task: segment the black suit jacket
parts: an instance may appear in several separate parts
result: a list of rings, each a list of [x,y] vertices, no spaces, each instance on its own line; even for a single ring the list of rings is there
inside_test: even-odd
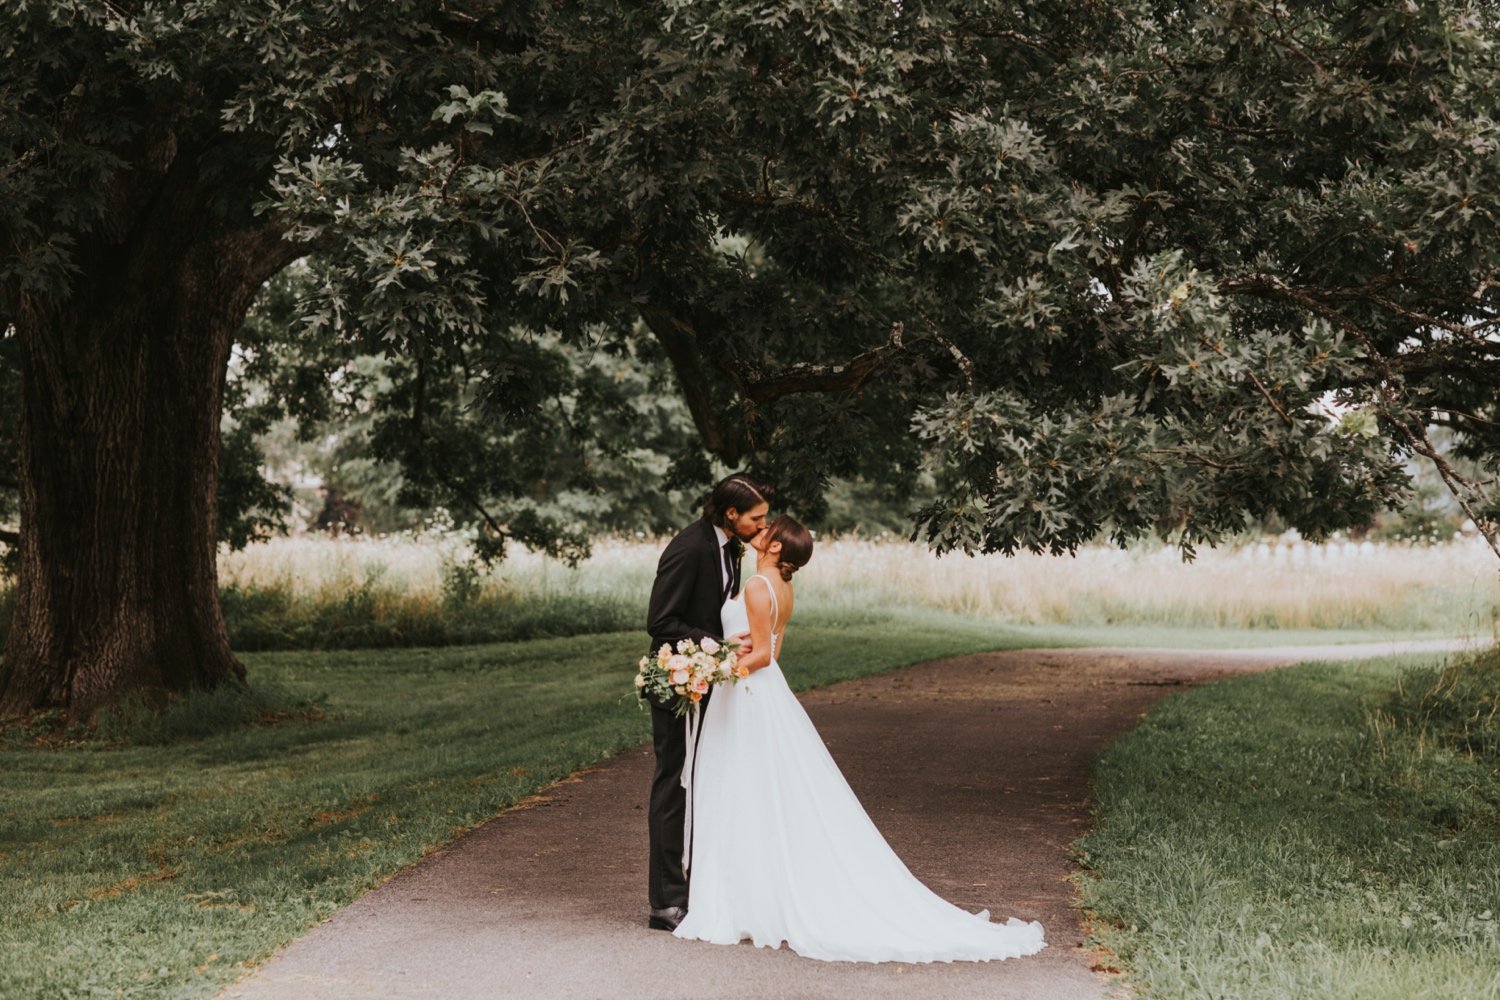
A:
[[[674,644],[685,637],[700,640],[706,636],[722,639],[720,614],[723,602],[721,565],[723,557],[718,533],[708,519],[700,519],[682,530],[670,542],[660,557],[649,603],[647,625],[654,652],[663,643]]]

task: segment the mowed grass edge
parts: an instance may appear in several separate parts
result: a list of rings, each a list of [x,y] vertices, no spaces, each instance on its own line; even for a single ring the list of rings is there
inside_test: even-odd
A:
[[[633,632],[462,648],[246,654],[251,681],[318,709],[274,724],[239,726],[220,734],[156,745],[107,745],[94,741],[49,748],[10,740],[0,751],[6,780],[0,791],[0,994],[10,1000],[87,996],[196,997],[212,994],[326,916],[451,839],[570,773],[649,738],[649,718],[630,693],[634,659],[644,652],[644,636]],[[962,653],[1046,643],[1033,629],[1023,634],[947,614],[917,613],[826,618],[797,628],[787,643],[788,675],[802,689]]]
[[[1485,1000],[1500,997],[1500,682],[1500,658],[1493,653],[1440,670],[1408,657],[1350,663],[1309,664],[1220,681],[1168,699],[1101,757],[1094,772],[1096,828],[1076,845],[1087,871],[1079,880],[1094,944],[1113,955],[1135,996],[1146,998],[1264,998]]]

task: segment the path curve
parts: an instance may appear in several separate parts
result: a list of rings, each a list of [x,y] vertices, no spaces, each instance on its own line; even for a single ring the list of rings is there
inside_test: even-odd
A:
[[[918,665],[805,693],[801,699],[870,815],[915,874],[942,896],[966,908],[1043,921],[1050,946],[1036,957],[1001,962],[919,965],[823,963],[782,951],[684,942],[645,927],[646,800],[652,765],[650,747],[635,748],[545,790],[401,873],[324,922],[220,995],[223,1000],[346,1000],[426,998],[810,998],[884,997],[1104,1000],[1111,981],[1093,969],[1071,893],[1069,845],[1088,825],[1088,767],[1105,745],[1134,726],[1149,707],[1172,690],[1214,677],[1306,660],[1454,650],[1461,644],[1442,641],[1246,650],[1094,649],[1025,650],[971,655]]]

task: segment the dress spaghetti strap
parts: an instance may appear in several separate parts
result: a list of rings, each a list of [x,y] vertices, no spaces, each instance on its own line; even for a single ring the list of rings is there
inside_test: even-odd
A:
[[[773,605],[773,617],[771,629],[771,633],[773,637],[773,645],[777,626],[779,619],[779,602],[778,602],[775,589],[768,577],[763,574],[755,574],[751,579],[760,579],[767,584],[767,588]]]

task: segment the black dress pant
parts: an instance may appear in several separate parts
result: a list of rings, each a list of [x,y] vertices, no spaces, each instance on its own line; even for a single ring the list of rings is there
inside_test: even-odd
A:
[[[685,844],[686,790],[680,785],[688,748],[687,716],[679,717],[651,702],[655,764],[648,814],[649,838],[649,904],[651,908],[686,907],[688,902],[688,879],[682,864]],[[700,720],[708,704],[709,694],[699,704]]]

